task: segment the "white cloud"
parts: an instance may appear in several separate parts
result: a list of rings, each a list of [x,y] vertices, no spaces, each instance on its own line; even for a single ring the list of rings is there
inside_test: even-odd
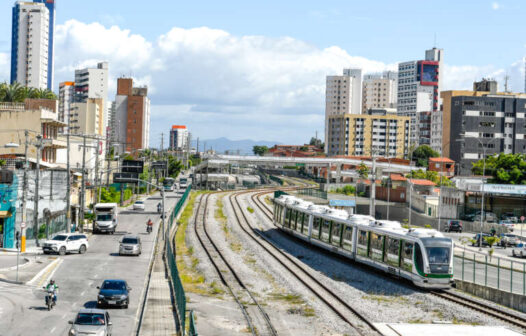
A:
[[[249,138],[275,140],[287,143],[300,143],[309,139],[317,131],[322,135],[324,126],[325,75],[340,74],[345,67],[361,67],[365,73],[396,69],[396,64],[389,64],[352,55],[336,45],[322,49],[290,37],[272,38],[261,36],[235,36],[225,31],[203,27],[190,29],[174,28],[152,41],[117,26],[105,27],[98,23],[85,24],[74,19],[56,27],[56,88],[58,82],[72,79],[75,69],[94,65],[103,59],[110,62],[110,100],[114,94],[117,76],[133,76],[139,85],[148,85],[152,103],[152,146],[160,142],[160,132],[168,132],[170,124],[187,124],[195,137],[210,138],[225,136],[235,139]],[[443,89],[471,88],[473,80],[488,76],[500,76],[502,71],[491,66],[484,67],[464,66],[445,66]],[[0,69],[7,68],[7,55],[0,53]]]
[[[497,2],[493,2],[492,4],[492,8],[493,10],[497,10],[500,9],[500,4]]]
[[[4,78],[7,82],[10,77],[10,55],[6,53],[0,53],[0,80]],[[3,81],[4,80],[0,81],[3,82]]]

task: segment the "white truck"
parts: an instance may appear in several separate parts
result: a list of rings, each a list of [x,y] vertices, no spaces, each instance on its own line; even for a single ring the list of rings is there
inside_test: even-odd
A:
[[[100,233],[105,232],[113,234],[118,224],[118,220],[117,216],[118,212],[118,207],[117,203],[99,203],[94,206],[94,210],[95,218],[93,225],[93,233]]]

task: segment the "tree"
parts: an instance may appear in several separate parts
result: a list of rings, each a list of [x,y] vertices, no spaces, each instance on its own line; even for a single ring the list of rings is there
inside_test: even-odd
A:
[[[362,162],[357,168],[358,173],[360,178],[363,179],[367,179],[368,177],[369,170],[367,166]]]
[[[5,161],[7,160],[0,159],[0,167],[1,167],[5,166],[7,162]]]
[[[429,170],[424,172],[422,169],[417,169],[419,170],[414,170],[405,177],[416,179],[425,179],[433,182],[439,186],[451,186],[454,184],[446,177],[442,177],[442,179],[440,179],[438,172],[433,171],[429,171]]]
[[[423,167],[428,167],[428,161],[430,157],[439,157],[439,153],[433,150],[430,146],[426,145],[421,145],[414,150],[412,154],[412,160],[416,160],[416,166]]]
[[[4,83],[0,84],[0,102],[24,102],[25,98],[44,99],[52,99],[56,101],[57,97],[50,89],[40,89],[25,87],[17,82],[10,84]]]
[[[492,175],[491,183],[504,184],[526,184],[526,154],[521,153],[515,154],[504,154],[500,154],[487,157],[485,161],[485,172],[483,172],[484,164],[484,160],[480,160],[473,164],[472,172],[477,175]]]
[[[324,144],[321,140],[314,137],[312,137],[309,143],[309,144],[317,147],[321,149],[323,149],[324,148]]]
[[[266,146],[259,146],[255,145],[257,146],[253,146],[253,152],[255,155],[262,156],[269,151],[269,148]]]

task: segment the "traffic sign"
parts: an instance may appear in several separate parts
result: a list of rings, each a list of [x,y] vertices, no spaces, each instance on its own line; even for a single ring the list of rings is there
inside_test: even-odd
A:
[[[24,222],[21,223],[21,227],[23,230],[26,226],[26,223]]]
[[[521,216],[520,218],[521,222],[524,222],[525,218],[526,220],[525,216]]]

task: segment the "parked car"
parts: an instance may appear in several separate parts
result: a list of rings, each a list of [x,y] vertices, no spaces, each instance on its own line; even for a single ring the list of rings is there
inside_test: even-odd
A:
[[[461,233],[463,228],[462,223],[461,221],[457,220],[448,220],[446,226],[445,231],[448,232],[457,232]]]
[[[487,237],[491,237],[492,235],[486,233],[482,233],[482,240],[480,237],[481,233],[477,233],[472,239],[476,241],[472,243],[472,246],[475,246],[480,247],[480,243],[482,242],[482,246],[489,246],[489,245],[484,238]]]
[[[521,239],[516,235],[507,233],[504,233],[499,236],[500,240],[499,245],[503,247],[514,246],[516,246],[520,244],[521,243]]]
[[[512,221],[508,220],[500,220],[499,223],[499,225],[502,225],[507,227],[511,230],[509,231],[513,231],[513,229],[515,225]]]
[[[517,257],[521,257],[521,258],[526,256],[526,244],[522,242],[512,249],[512,256]]]
[[[139,237],[135,235],[125,235],[120,242],[119,249],[119,255],[134,255],[139,256],[142,252],[142,246],[141,241]]]
[[[101,286],[98,286],[99,291],[97,299],[97,306],[117,306],[121,307],[128,308],[129,302],[129,292],[131,289],[124,280],[114,280],[104,280]]]
[[[133,209],[136,210],[143,210],[144,212],[145,208],[145,204],[144,201],[136,201],[133,205]]]
[[[481,219],[481,211],[477,211],[475,212],[464,216],[465,219],[469,221],[479,222]],[[490,212],[485,212],[486,215],[485,222],[495,222],[497,221],[497,217],[494,213]]]
[[[509,220],[514,223],[518,223],[519,222],[519,218],[512,213],[508,212],[503,214],[502,213],[501,219],[504,220]]]
[[[112,323],[108,312],[104,310],[100,309],[81,309],[77,314],[75,320],[68,322],[73,325],[70,330],[68,335],[74,336],[75,335],[86,335],[91,334],[99,336],[110,336],[112,329]]]
[[[85,234],[80,234],[73,233],[69,234],[59,234],[55,236],[50,240],[45,241],[42,246],[44,254],[54,253],[58,253],[60,255],[65,255],[66,253],[77,252],[80,254],[82,254],[86,252],[89,246],[88,239]]]

